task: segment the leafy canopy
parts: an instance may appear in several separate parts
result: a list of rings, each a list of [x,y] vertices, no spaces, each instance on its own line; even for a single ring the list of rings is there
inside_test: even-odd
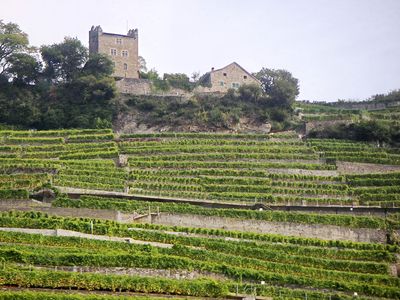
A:
[[[299,93],[299,88],[298,79],[294,78],[290,72],[285,70],[277,70],[265,68],[262,68],[259,72],[255,74],[256,78],[261,82],[261,86],[265,95],[269,97],[271,102],[277,106],[290,107],[294,102]]]

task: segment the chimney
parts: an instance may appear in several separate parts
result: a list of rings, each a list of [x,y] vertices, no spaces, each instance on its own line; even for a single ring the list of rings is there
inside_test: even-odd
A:
[[[214,71],[214,67],[213,68],[212,66],[211,71]]]

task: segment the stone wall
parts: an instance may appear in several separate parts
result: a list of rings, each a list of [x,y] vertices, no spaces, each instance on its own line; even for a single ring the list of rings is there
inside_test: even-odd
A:
[[[306,122],[305,127],[305,134],[308,135],[310,131],[316,128],[321,129],[333,126],[340,124],[345,124],[347,125],[352,123],[352,121],[350,120],[329,120],[325,121],[312,121]]]
[[[146,79],[141,79],[137,78],[137,79],[124,78],[116,81],[116,85],[117,89],[120,93],[128,94],[141,95],[148,95],[152,93],[151,83],[150,80]]]
[[[114,62],[114,72],[112,76],[124,78],[138,78],[139,65],[138,58],[138,37],[137,30],[130,30],[127,35],[115,34],[103,32],[100,26],[95,27],[89,33],[89,49],[90,53],[99,53],[106,54]],[[114,53],[110,52],[113,48]],[[122,54],[124,50],[125,55]]]
[[[123,94],[142,95],[150,95],[158,97],[181,97],[187,99],[191,97],[192,93],[184,90],[172,87],[166,91],[158,91],[153,89],[151,81],[147,79],[131,78],[123,78],[116,81],[116,86],[118,91]]]
[[[184,214],[177,214],[165,213],[155,214],[134,220],[135,214],[125,214],[117,211],[81,208],[36,207],[33,210],[43,212],[52,215],[67,217],[73,217],[94,218],[112,220],[119,222],[128,223],[134,222],[141,223],[150,223],[173,226],[182,226],[202,228],[233,230],[261,233],[265,233],[314,238],[329,240],[348,240],[358,242],[369,242],[386,243],[386,234],[385,230],[362,228],[350,228],[331,225],[311,224],[307,224],[283,222],[271,222],[259,220],[229,218],[213,216],[207,216]],[[32,211],[31,207],[22,208],[18,207],[0,206],[0,211],[18,210],[21,211]],[[400,235],[400,229],[396,233]]]
[[[311,224],[306,224],[282,222],[270,222],[258,220],[247,220],[208,216],[177,214],[162,213],[161,214],[152,216],[152,223],[173,226],[180,226],[199,227],[217,229],[244,231],[269,234],[276,234],[292,236],[297,236],[309,238],[315,238],[327,240],[348,240],[358,242],[369,242],[386,243],[386,233],[384,230],[361,228],[350,228],[331,225]]]
[[[212,70],[209,74],[210,81],[211,87],[207,87],[199,86],[195,89],[195,92],[202,93],[225,93],[231,88],[236,88],[239,86],[246,84],[253,84],[260,85],[259,81],[257,80],[248,73],[241,68],[237,63],[233,63],[223,68],[216,70]]]
[[[195,270],[191,271],[187,270],[171,269],[161,269],[139,268],[111,267],[101,267],[79,266],[63,266],[49,267],[35,266],[35,269],[42,269],[63,271],[72,272],[80,272],[78,273],[86,272],[111,275],[111,274],[120,275],[138,276],[149,277],[158,277],[174,279],[181,280],[190,280],[208,277],[217,280],[227,280],[228,278],[220,274],[208,272],[209,271]]]

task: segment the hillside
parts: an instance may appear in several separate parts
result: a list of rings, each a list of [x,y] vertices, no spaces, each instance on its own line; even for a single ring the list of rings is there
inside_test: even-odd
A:
[[[355,291],[360,299],[400,299],[399,267],[400,153],[398,149],[362,142],[310,139],[301,140],[295,132],[268,134],[165,133],[116,135],[109,129],[96,130],[0,131],[0,210],[0,258],[4,265],[0,271],[1,299],[63,299],[61,294],[53,291],[67,292],[75,299],[113,299],[117,296],[124,296],[128,299],[165,297],[169,295],[176,297],[223,298],[253,295],[283,299],[353,299]]]
[[[342,101],[327,103],[296,102],[296,108],[300,118],[305,124],[305,133],[310,137],[329,138],[376,142],[379,144],[392,144],[399,148],[400,142],[400,123],[398,119],[400,115],[400,91],[396,90],[384,95],[376,95],[364,101]]]

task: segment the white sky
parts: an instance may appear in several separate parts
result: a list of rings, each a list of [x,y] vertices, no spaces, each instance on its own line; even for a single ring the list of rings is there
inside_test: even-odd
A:
[[[251,72],[259,71],[262,67],[288,69],[300,82],[300,99],[333,101],[339,99],[363,99],[378,93],[384,93],[400,88],[400,0],[209,0],[30,0],[0,0],[0,19],[17,23],[29,35],[31,44],[36,46],[61,42],[65,36],[78,37],[87,47],[89,30],[92,25],[101,25],[104,31],[127,34],[127,28],[139,28],[139,54],[146,59],[148,68],[155,68],[161,73],[185,73],[189,75],[194,71],[207,72],[213,67],[219,68],[235,61]]]

